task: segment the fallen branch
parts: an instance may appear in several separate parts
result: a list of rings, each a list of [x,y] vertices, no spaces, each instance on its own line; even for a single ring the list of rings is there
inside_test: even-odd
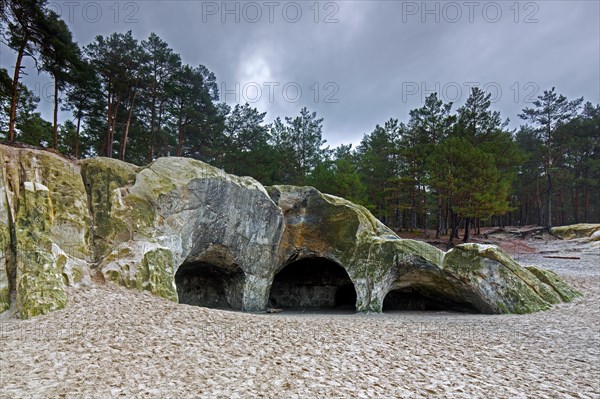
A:
[[[577,257],[559,256],[542,256],[545,258],[562,259],[568,259],[579,260],[580,258],[581,257]]]
[[[527,226],[523,227],[509,227],[505,228],[499,227],[484,234],[485,237],[492,236],[496,234],[506,234],[510,235],[514,237],[524,239],[533,236],[542,235],[549,232],[549,230],[547,227],[535,226]]]
[[[535,227],[531,228],[527,228],[514,230],[506,230],[507,233],[511,234],[516,237],[522,238],[526,238],[529,236],[535,236],[541,234],[547,233],[549,232],[548,228],[544,227]]]

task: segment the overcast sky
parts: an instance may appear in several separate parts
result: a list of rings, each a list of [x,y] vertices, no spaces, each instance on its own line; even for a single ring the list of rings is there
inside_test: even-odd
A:
[[[545,89],[555,86],[558,91],[570,98],[583,96],[589,102],[600,103],[600,1],[456,1],[407,1],[300,1],[216,2],[192,1],[90,1],[50,2],[50,7],[60,14],[70,27],[77,42],[82,46],[91,42],[95,36],[130,30],[140,41],[154,31],[180,54],[184,62],[193,65],[203,64],[216,74],[223,100],[230,104],[249,102],[267,114],[268,122],[279,116],[295,116],[304,105],[324,119],[324,138],[333,146],[343,143],[359,143],[363,135],[392,117],[407,121],[409,110],[420,106],[425,95],[437,90],[443,100],[455,102],[454,110],[466,100],[470,85],[477,84],[493,94],[495,108],[516,127],[520,124],[517,114]],[[24,82],[42,94],[49,79],[30,68]],[[0,48],[0,62],[12,75],[14,58],[11,50]],[[51,105],[43,99],[39,108],[50,121]]]

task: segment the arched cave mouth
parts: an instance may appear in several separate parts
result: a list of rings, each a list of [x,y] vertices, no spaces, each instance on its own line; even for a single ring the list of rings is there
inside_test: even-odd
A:
[[[408,287],[404,288],[391,290],[385,297],[382,308],[383,312],[401,311],[449,311],[465,313],[482,313],[471,304],[464,302],[458,302],[425,290],[413,287]]]
[[[308,257],[290,263],[283,268],[274,278],[269,297],[269,306],[277,308],[292,309],[330,309],[348,311],[355,311],[357,295],[354,286],[345,269],[336,262],[320,257]]]
[[[179,299],[179,303],[204,307],[228,310],[242,310],[242,301],[244,278],[244,274],[241,268],[237,266],[223,267],[204,262],[196,262],[182,265],[175,274],[175,281]]]

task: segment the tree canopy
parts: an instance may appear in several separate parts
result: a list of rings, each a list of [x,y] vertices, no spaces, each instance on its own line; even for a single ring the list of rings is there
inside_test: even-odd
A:
[[[526,123],[516,131],[507,130],[508,122],[493,106],[490,95],[474,86],[464,104],[444,103],[435,92],[427,97],[421,107],[409,111],[406,123],[393,116],[365,135],[356,147],[346,143],[334,148],[326,146],[323,117],[303,106],[295,114],[272,117],[246,103],[231,106],[221,102],[216,75],[204,65],[187,65],[167,42],[154,33],[140,40],[131,31],[98,37],[80,49],[64,21],[48,8],[46,0],[0,0],[0,32],[3,42],[17,54],[13,74],[0,67],[0,134],[6,140],[53,148],[74,157],[107,156],[142,165],[162,156],[184,156],[196,158],[235,174],[252,176],[266,185],[279,184],[311,185],[322,191],[347,198],[369,208],[382,221],[395,230],[435,230],[435,235],[449,234],[449,239],[458,238],[458,228],[465,228],[464,240],[468,240],[470,230],[486,224],[560,224],[600,221],[600,104],[583,103],[583,98],[569,100],[554,89],[547,90],[518,116]],[[25,57],[33,60],[37,72],[47,74],[53,82],[53,122],[45,121],[37,110],[39,99],[21,82]],[[58,110],[70,111],[72,118],[59,122]]]

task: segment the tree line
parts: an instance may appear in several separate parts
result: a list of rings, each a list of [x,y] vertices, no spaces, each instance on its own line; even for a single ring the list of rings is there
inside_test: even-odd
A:
[[[490,95],[475,87],[464,104],[453,111],[454,104],[441,101],[435,93],[427,97],[422,107],[410,111],[407,123],[392,118],[365,135],[356,149],[347,144],[331,149],[323,138],[323,119],[304,107],[297,116],[277,118],[270,124],[265,123],[266,114],[247,104],[231,107],[221,102],[215,74],[203,65],[187,66],[168,44],[154,33],[140,42],[129,32],[96,37],[93,42],[79,48],[67,26],[42,0],[0,0],[0,32],[3,42],[17,54],[12,74],[0,67],[0,134],[8,141],[50,147],[73,157],[107,156],[142,165],[162,156],[185,156],[199,159],[235,174],[252,176],[266,185],[277,184],[311,185],[322,191],[347,198],[367,207],[382,221],[395,230],[434,230],[437,237],[447,234],[452,242],[463,228],[465,241],[483,225],[550,225],[600,221],[600,106],[578,99],[569,99],[550,88],[518,116],[525,122],[516,132],[507,129],[508,121],[491,108]],[[32,59],[38,73],[46,73],[53,80],[53,121],[45,121],[36,109],[39,98],[21,82],[26,57]],[[73,117],[59,124],[58,112],[70,111]]]

